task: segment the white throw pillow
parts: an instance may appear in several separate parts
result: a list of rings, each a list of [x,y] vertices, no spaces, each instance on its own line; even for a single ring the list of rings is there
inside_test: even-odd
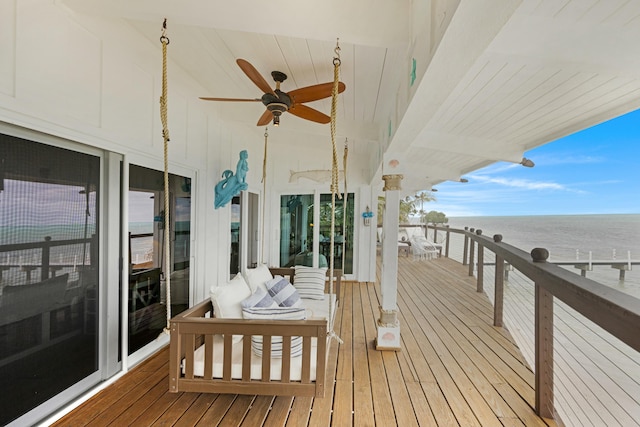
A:
[[[211,287],[211,299],[214,309],[214,317],[223,318],[243,318],[242,311],[241,302],[247,298],[252,294],[251,290],[241,274],[237,274],[231,281],[223,285]]]
[[[273,279],[271,272],[265,264],[262,264],[255,268],[246,270],[246,280],[251,291],[253,294],[260,286],[266,293],[267,291],[265,284],[268,281]]]
[[[303,266],[295,266],[295,273],[293,285],[297,290],[301,298],[322,300],[324,298],[325,288],[325,283],[327,268],[315,268]]]

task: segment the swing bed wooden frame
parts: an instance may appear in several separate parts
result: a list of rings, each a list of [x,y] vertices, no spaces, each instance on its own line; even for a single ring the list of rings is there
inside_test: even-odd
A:
[[[213,317],[213,306],[209,299],[172,318],[170,324],[170,392],[224,393],[258,395],[287,395],[323,397],[325,392],[327,359],[330,336],[328,332],[330,319],[290,320],[267,320],[223,319]],[[271,337],[283,336],[283,353],[275,363],[280,363],[282,374],[274,379],[272,373]],[[296,357],[301,367],[300,380],[293,380],[289,374],[295,358],[291,356],[291,338],[302,337],[302,354]],[[260,336],[263,340],[263,350],[260,363],[261,379],[252,379],[252,367],[256,362],[251,345],[251,336]],[[195,375],[195,353],[200,346],[204,346],[204,376]],[[241,378],[234,378],[232,371],[237,371],[232,353],[234,345],[241,346],[242,355],[240,363]],[[272,274],[287,277],[293,283],[295,270],[291,268],[269,268]],[[222,376],[216,377],[212,369],[214,356],[218,351],[222,356]],[[336,296],[340,296],[341,270],[335,269],[334,274],[334,288]],[[241,342],[234,343],[233,335],[242,337]],[[312,346],[313,337],[318,344]],[[316,363],[312,363],[313,356]]]

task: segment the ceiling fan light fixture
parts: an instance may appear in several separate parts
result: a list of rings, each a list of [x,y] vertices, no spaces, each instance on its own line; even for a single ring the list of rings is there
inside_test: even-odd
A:
[[[284,103],[276,102],[272,102],[266,106],[269,111],[273,114],[273,125],[277,127],[278,125],[279,127],[280,118],[281,114],[287,111],[289,107]]]

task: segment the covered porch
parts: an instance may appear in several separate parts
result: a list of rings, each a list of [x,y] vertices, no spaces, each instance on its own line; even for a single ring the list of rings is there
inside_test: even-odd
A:
[[[347,283],[343,289],[335,326],[344,343],[339,346],[333,340],[330,348],[328,386],[325,398],[226,395],[189,393],[169,393],[167,347],[58,421],[56,425],[167,425],[184,426],[205,425],[286,426],[327,425],[476,426],[555,426],[555,421],[538,417],[534,410],[534,375],[506,329],[493,327],[493,308],[485,294],[477,293],[475,280],[467,274],[466,267],[446,257],[423,262],[399,256],[398,304],[402,335],[402,351],[375,351],[376,323],[381,302],[380,287],[380,259],[376,283]]]

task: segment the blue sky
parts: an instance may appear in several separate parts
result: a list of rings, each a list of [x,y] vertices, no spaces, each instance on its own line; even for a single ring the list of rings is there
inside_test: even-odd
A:
[[[535,167],[529,168],[514,164],[501,162],[465,175],[469,183],[447,182],[437,185],[438,192],[433,193],[437,200],[425,205],[425,210],[443,211],[448,217],[477,216],[547,215],[640,213],[640,110],[549,143],[525,153],[525,157],[535,161]]]

